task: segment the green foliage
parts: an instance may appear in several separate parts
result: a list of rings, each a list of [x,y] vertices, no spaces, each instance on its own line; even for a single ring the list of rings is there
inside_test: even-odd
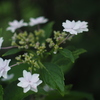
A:
[[[0,100],[3,100],[3,89],[1,85],[0,86]]]
[[[78,49],[74,51],[73,52],[74,58],[77,59],[78,58],[80,54],[85,53],[87,51],[84,49]]]
[[[65,57],[60,53],[56,55],[53,55],[52,62],[53,63],[57,64],[58,65],[62,68],[64,73],[66,72],[67,73],[72,67],[73,63],[70,61],[72,60],[70,60]]]
[[[34,93],[35,92],[30,91],[26,93],[23,93],[23,92],[22,88],[18,87],[17,85],[18,81],[15,81],[13,82],[6,87],[4,91],[4,100],[21,100],[27,96]]]
[[[8,51],[1,56],[6,56],[10,55],[15,54],[21,51],[20,49],[12,49]]]
[[[75,60],[71,51],[67,49],[63,49],[59,51],[61,52],[60,53],[67,58],[69,58],[71,61],[72,62],[74,63]]]
[[[50,37],[52,32],[52,28],[54,24],[54,22],[50,22],[43,27],[43,28],[45,31],[45,38],[49,38]]]
[[[43,81],[51,87],[55,89],[59,90],[59,91],[63,96],[64,94],[64,75],[61,69],[62,68],[58,68],[60,67],[55,64],[51,63],[45,63],[44,65],[45,67],[46,68],[41,70],[41,74]]]
[[[32,94],[34,94],[35,96],[36,93],[32,91],[26,92],[28,93],[23,93],[23,89],[17,86],[18,81],[15,81],[11,83],[5,88],[4,93],[4,100],[24,100],[22,99]],[[41,94],[46,95],[47,93],[40,87],[38,87],[38,94]],[[0,100],[2,100],[1,98]]]

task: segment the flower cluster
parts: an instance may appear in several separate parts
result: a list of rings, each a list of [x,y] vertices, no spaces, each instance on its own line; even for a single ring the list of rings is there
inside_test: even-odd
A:
[[[5,59],[4,61],[1,57],[0,60],[0,77],[11,79],[13,77],[7,77],[10,75],[7,75],[8,71],[13,67],[19,64],[24,63],[28,64],[29,66],[29,68],[28,68],[30,72],[28,72],[25,70],[23,70],[23,77],[18,78],[18,79],[20,82],[16,85],[23,88],[24,89],[23,92],[25,93],[29,91],[30,90],[35,91],[33,92],[38,92],[37,86],[41,84],[43,81],[39,79],[39,74],[31,72],[36,71],[36,69],[44,68],[40,61],[41,61],[45,60],[42,58],[45,58],[46,59],[49,55],[56,54],[61,50],[58,49],[63,49],[63,47],[61,47],[61,44],[66,42],[66,40],[68,40],[74,35],[78,35],[76,34],[81,33],[85,31],[88,31],[88,23],[84,21],[79,21],[75,22],[74,20],[72,21],[66,20],[66,22],[63,22],[62,25],[64,27],[63,32],[55,31],[54,32],[53,38],[51,37],[46,38],[46,31],[41,29],[35,30],[32,32],[28,32],[26,31],[18,33],[17,32],[13,34],[12,39],[11,46],[10,48],[16,47],[18,49],[16,50],[22,51],[20,55],[16,56],[15,58],[17,61],[17,63],[11,66],[9,66],[11,59],[7,60]],[[30,22],[28,23],[24,22],[24,20],[19,20],[21,21],[14,20],[13,22],[9,22],[9,24],[10,26],[6,29],[9,30],[12,32],[15,32],[17,28],[18,29],[25,26],[33,26],[45,23],[49,20],[43,17],[39,17],[37,18],[30,18]],[[0,40],[0,49],[3,49],[3,47],[1,47],[4,40],[3,41],[3,37],[1,37]],[[70,33],[65,33],[68,32]]]

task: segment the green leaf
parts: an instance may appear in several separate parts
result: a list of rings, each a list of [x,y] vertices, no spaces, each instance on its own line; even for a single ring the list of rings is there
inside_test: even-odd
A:
[[[3,89],[1,85],[0,86],[0,100],[3,100]]]
[[[18,81],[16,81],[12,82],[12,83],[8,85],[4,91],[4,100],[21,100],[27,96],[34,93],[35,92],[30,91],[26,93],[23,93],[23,89],[22,88],[17,86]]]
[[[60,53],[65,57],[68,58],[74,63],[75,60],[73,55],[71,51],[67,49],[63,49],[59,51],[61,52]]]
[[[73,50],[73,55],[76,60],[78,58],[80,54],[87,52],[85,49],[78,49],[74,51]]]
[[[43,65],[47,68],[43,69],[42,68],[41,74],[43,81],[51,87],[55,89],[59,90],[59,91],[63,96],[64,94],[64,76],[62,71],[61,68],[59,68],[56,64],[50,63],[46,63]]]
[[[15,54],[21,51],[20,49],[12,49],[8,51],[4,54],[1,56],[6,56],[10,55]]]
[[[70,72],[69,71],[72,67],[73,63],[68,59],[65,58],[67,57],[65,57],[59,53],[60,54],[54,55],[53,56],[52,62],[58,65],[62,68],[64,73]],[[59,58],[61,59],[58,59]]]
[[[49,38],[52,32],[52,28],[54,24],[54,22],[51,22],[47,24],[42,28],[45,30],[45,36],[46,34],[45,38]]]

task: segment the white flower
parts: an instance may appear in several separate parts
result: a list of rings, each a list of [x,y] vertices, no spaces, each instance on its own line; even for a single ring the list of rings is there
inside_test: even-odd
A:
[[[6,81],[11,80],[14,76],[14,74],[10,74],[9,76],[8,74],[6,79],[4,78],[0,79],[3,81]]]
[[[45,23],[49,20],[47,19],[46,19],[43,17],[40,17],[36,18],[30,18],[30,20],[29,25],[32,26]]]
[[[73,20],[72,22],[68,20],[65,21],[67,22],[63,22],[62,25],[64,27],[63,31],[70,32],[68,33],[77,35],[77,33],[82,33],[84,31],[88,31],[88,27],[87,29],[88,25],[87,26],[88,23],[84,21],[80,22],[82,21],[78,21],[76,22]]]
[[[37,90],[37,86],[42,83],[42,80],[39,80],[38,76],[39,78],[39,74],[35,74],[31,75],[31,73],[26,71],[25,69],[23,72],[23,77],[18,78],[18,79],[20,82],[16,85],[21,87],[25,89],[24,90],[23,92],[25,93],[30,90],[34,91],[35,92],[39,91]]]
[[[11,60],[12,59],[6,60],[5,58],[4,62],[2,58],[0,58],[0,77],[3,76],[5,78],[7,78],[7,73],[11,68],[10,69],[9,64]]]
[[[2,44],[4,40],[3,41],[3,37],[1,37],[0,40],[0,50],[2,45]]]
[[[22,21],[24,20],[20,20],[19,22],[16,20],[12,21],[14,22],[9,22],[10,27],[9,27],[6,29],[12,31],[10,32],[15,32],[15,30],[24,26],[27,26],[28,24],[24,22]]]

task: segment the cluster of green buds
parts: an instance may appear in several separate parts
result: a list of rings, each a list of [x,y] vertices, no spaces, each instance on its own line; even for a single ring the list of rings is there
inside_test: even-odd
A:
[[[39,40],[40,42],[40,38],[45,36],[44,33],[44,31],[42,30],[38,30],[40,31],[34,31],[34,35],[33,33],[29,33],[29,34],[26,32],[21,33],[17,34],[15,33],[12,38],[12,43],[11,44],[12,46],[16,46],[20,49],[29,49],[30,47],[34,47],[35,45],[34,44],[38,42]]]
[[[56,54],[60,48],[61,49],[63,48],[61,47],[60,47],[60,43],[62,43],[62,42],[65,38],[67,34],[64,32],[60,33],[59,31],[55,32],[57,31],[54,31],[54,38],[49,38],[45,39],[45,34],[44,30],[36,30],[38,31],[34,31],[34,33],[29,33],[25,32],[17,34],[15,33],[12,38],[12,46],[15,46],[19,48],[20,49],[28,49],[33,48],[33,50],[35,54],[35,56],[39,57],[43,57],[43,55],[46,51],[46,53],[50,51],[51,49],[51,53]],[[37,62],[35,62],[37,61],[33,59],[34,57],[34,55],[31,53],[25,53],[25,54],[17,56],[16,59],[17,60],[23,63],[27,63],[35,66],[38,66]],[[47,49],[49,46],[50,50],[48,51]]]
[[[33,68],[35,71],[36,68],[40,68],[39,64],[37,63],[39,62],[37,58],[35,57],[33,53],[25,53],[22,55],[20,55],[15,58],[17,61],[20,61],[16,63],[18,64],[22,63],[26,63],[30,65],[32,67],[29,67],[29,70]]]
[[[59,31],[55,32],[57,31],[54,31],[54,39],[56,40],[57,44],[59,44],[66,38],[67,34],[64,32],[60,33]],[[65,42],[65,41],[64,40],[64,42]]]
[[[31,33],[28,34],[27,32],[25,32],[17,34],[15,33],[12,38],[12,44],[11,42],[12,46],[16,46],[20,49],[28,49],[31,45],[32,47],[32,43],[33,45],[35,41],[34,35]]]

